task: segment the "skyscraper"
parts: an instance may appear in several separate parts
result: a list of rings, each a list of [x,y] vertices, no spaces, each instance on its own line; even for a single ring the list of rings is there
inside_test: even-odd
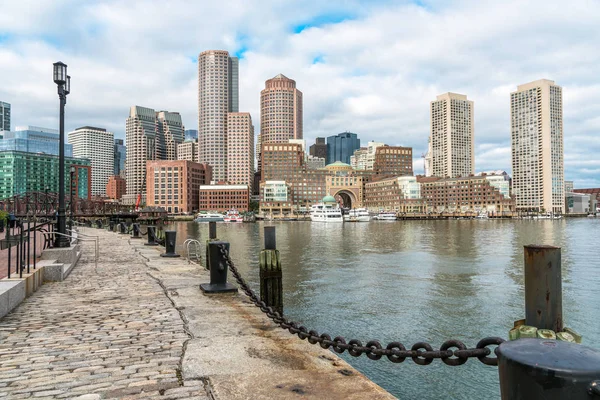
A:
[[[354,153],[354,151],[360,149],[360,139],[358,139],[357,134],[349,132],[345,132],[327,138],[327,157],[326,164],[330,164],[339,161],[350,165],[350,158]]]
[[[314,144],[309,147],[309,154],[312,156],[322,158],[327,158],[327,145],[325,141],[325,138],[321,137],[317,137]]]
[[[236,113],[228,113],[227,132],[227,156],[228,162],[227,179],[230,184],[237,185],[245,185],[252,189],[254,178],[254,128],[250,114],[246,112],[240,112]]]
[[[125,171],[126,149],[123,139],[115,139],[114,144],[114,175],[119,175],[125,178]]]
[[[165,153],[160,155],[157,159],[172,160],[177,160],[177,146],[184,142],[184,128],[182,122],[181,115],[177,112],[159,111],[157,115],[158,130],[161,132],[165,142],[164,149]]]
[[[17,126],[14,131],[4,131],[3,138],[0,142],[0,151],[5,150],[10,150],[34,153],[42,153],[55,155],[59,154],[60,137],[58,130],[32,126]],[[64,143],[64,152],[66,157],[73,157],[73,151],[72,144]]]
[[[213,180],[218,181],[227,181],[227,143],[226,139],[227,127],[227,112],[238,112],[239,107],[238,86],[238,58],[230,57],[228,51],[216,50],[209,50],[201,53],[198,58],[198,105],[199,109],[198,132],[198,162],[208,164],[213,167]]]
[[[512,156],[513,190],[517,210],[543,212],[551,212],[561,214],[565,212],[564,200],[563,127],[562,88],[550,80],[544,79],[518,86],[517,91],[511,93],[511,152]]]
[[[291,139],[303,139],[303,115],[302,92],[296,88],[296,82],[279,73],[275,78],[270,79],[265,82],[265,88],[261,92],[261,138],[262,144],[271,143],[286,143]]]
[[[88,126],[84,126],[76,129],[68,134],[68,141],[73,147],[73,156],[76,158],[84,158],[90,160],[92,169],[91,190],[92,195],[106,196],[106,186],[109,178],[114,172],[114,134],[106,131],[106,129]]]
[[[181,122],[180,113],[164,111],[157,112],[153,109],[133,105],[130,110],[130,115],[126,122],[126,177],[127,195],[123,197],[125,204],[135,204],[138,195],[144,196],[146,192],[146,160],[159,160],[176,159],[176,146],[183,141],[184,129]]]
[[[453,93],[446,93],[438,96],[430,105],[431,125],[430,129],[431,157],[431,175],[441,177],[449,177],[468,176],[474,173],[474,104],[464,95]]]
[[[198,131],[194,129],[195,130],[188,129],[190,130],[185,130],[184,135],[184,141],[191,140],[197,141],[198,139]]]
[[[0,131],[10,131],[11,127],[11,106],[9,103],[1,102],[0,100]]]

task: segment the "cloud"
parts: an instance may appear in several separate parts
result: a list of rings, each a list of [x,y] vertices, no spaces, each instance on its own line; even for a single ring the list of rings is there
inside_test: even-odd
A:
[[[475,102],[476,170],[502,169],[510,171],[510,119],[509,97],[519,84],[542,78],[552,79],[563,88],[564,112],[565,178],[600,187],[597,161],[600,153],[600,79],[598,75],[600,32],[600,3],[591,0],[555,1],[406,1],[283,2],[276,0],[235,0],[224,2],[173,0],[166,8],[157,3],[139,0],[123,2],[114,0],[91,1],[61,0],[46,2],[23,0],[5,4],[0,19],[0,72],[4,78],[0,90],[0,100],[12,103],[13,125],[57,126],[58,104],[55,85],[51,81],[51,63],[60,59],[68,64],[73,81],[67,107],[67,130],[83,125],[100,125],[123,137],[129,106],[138,105],[181,112],[186,128],[197,129],[197,54],[207,49],[224,49],[240,57],[240,111],[250,111],[258,133],[260,126],[259,98],[265,80],[281,73],[295,80],[304,97],[304,134],[309,143],[317,136],[327,136],[348,130],[357,133],[364,143],[373,140],[414,147],[415,169],[420,171],[418,155],[426,151],[429,128],[429,103],[436,95],[449,91],[465,94]]]

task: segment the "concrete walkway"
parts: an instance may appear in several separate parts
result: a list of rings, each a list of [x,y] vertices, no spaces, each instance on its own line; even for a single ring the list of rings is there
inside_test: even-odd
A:
[[[46,284],[13,312],[0,321],[0,395],[13,399],[28,398],[63,398],[106,399],[393,399],[390,395],[331,352],[301,340],[274,325],[243,294],[204,296],[197,286],[210,280],[204,269],[181,258],[169,259],[158,257],[165,248],[143,246],[143,241],[101,230],[85,229],[84,233],[101,236],[99,270],[94,269],[91,244],[83,243],[84,255],[66,282]]]

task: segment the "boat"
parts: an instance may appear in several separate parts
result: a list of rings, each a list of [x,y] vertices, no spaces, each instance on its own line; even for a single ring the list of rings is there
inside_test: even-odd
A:
[[[395,221],[397,218],[397,216],[395,212],[380,212],[375,218],[376,220],[385,221]]]
[[[332,195],[324,197],[322,202],[312,205],[310,211],[310,217],[311,221],[315,222],[338,223],[343,223],[344,221],[341,210]]]
[[[194,222],[219,222],[224,221],[224,217],[222,214],[218,213],[200,213],[195,216]]]
[[[475,219],[481,220],[485,220],[489,219],[488,215],[486,214],[488,213],[481,213],[477,215]]]
[[[371,220],[371,216],[366,208],[359,208],[357,209],[353,209],[349,211],[348,212],[344,217],[344,221],[347,222],[368,222]]]
[[[243,222],[243,216],[241,216],[237,210],[233,209],[228,211],[224,217],[224,222]]]

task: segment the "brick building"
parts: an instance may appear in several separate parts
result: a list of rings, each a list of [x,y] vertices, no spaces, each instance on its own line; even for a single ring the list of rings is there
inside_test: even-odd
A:
[[[393,146],[388,146],[386,145],[375,148],[375,158],[373,166],[373,170],[379,175],[398,176],[402,176],[413,175],[413,152],[411,147]]]
[[[411,176],[399,176],[401,177],[386,178],[365,184],[365,199],[364,203],[365,207],[373,211],[377,210],[384,211],[394,211],[400,213],[421,213],[425,212],[426,206],[425,202],[421,197],[420,185],[415,177]]]
[[[106,187],[106,194],[108,198],[116,200],[121,200],[122,196],[126,194],[126,180],[122,177],[118,175],[114,175],[109,177]]]
[[[247,212],[249,208],[249,201],[250,193],[248,185],[201,185],[199,189],[199,210],[223,212],[233,209],[235,209],[239,212]]]
[[[429,178],[418,177],[417,179],[421,185],[421,197],[427,202],[427,212],[472,212],[498,214],[514,212],[515,208],[514,200],[504,196],[497,187],[493,186],[486,176],[467,176],[469,177],[447,178],[427,177]]]
[[[151,207],[154,206],[163,208],[169,213],[188,213],[193,212],[199,209],[199,197],[198,193],[200,186],[209,183],[211,179],[212,171],[211,167],[206,164],[201,164],[186,160],[166,160],[164,161],[148,161],[146,174],[147,180],[147,195],[146,204]]]

